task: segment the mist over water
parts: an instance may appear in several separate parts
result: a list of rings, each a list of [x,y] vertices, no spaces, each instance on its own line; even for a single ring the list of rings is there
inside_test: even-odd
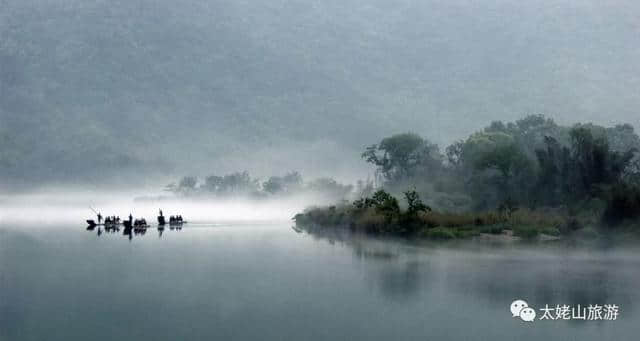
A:
[[[120,233],[97,233],[98,229],[87,231],[81,223],[40,225],[9,224],[2,222],[0,226],[0,271],[2,275],[0,309],[0,338],[8,340],[102,340],[125,339],[149,340],[204,339],[295,339],[316,340],[339,339],[381,340],[400,339],[475,339],[479,336],[489,339],[632,340],[637,330],[639,293],[635,289],[640,277],[639,248],[584,248],[553,244],[543,246],[465,242],[458,244],[416,243],[384,238],[371,238],[340,233],[318,234],[295,233],[288,223],[273,224],[241,223],[185,225],[181,230],[166,230],[161,234],[154,228],[130,239]],[[537,310],[547,304],[618,304],[621,314],[616,321],[535,321],[531,325],[513,317],[508,307],[514,299],[525,299]]]
[[[102,340],[125,339],[148,340],[205,339],[294,339],[317,340],[335,339],[374,340],[405,339],[472,339],[480,335],[492,339],[538,340],[543,339],[579,340],[632,339],[637,330],[639,293],[635,289],[640,277],[640,246],[611,244],[605,240],[583,245],[565,241],[535,243],[474,240],[446,243],[383,237],[369,237],[339,229],[304,232],[292,228],[291,215],[322,198],[309,196],[275,200],[228,199],[224,200],[169,199],[155,200],[144,191],[106,193],[49,191],[0,197],[0,325],[1,340]],[[508,306],[514,299],[525,299],[540,314],[541,307],[561,305],[617,304],[621,315],[614,321],[536,320],[530,324],[512,316]],[[139,233],[85,227],[84,218],[95,218],[90,205],[106,215],[145,217],[153,226]],[[189,222],[180,228],[157,228],[155,218],[160,207],[166,216],[180,214]]]
[[[160,200],[146,199],[147,200],[134,199],[145,192],[78,192],[49,191],[41,193],[21,194],[0,197],[0,223],[23,224],[27,225],[38,224],[50,225],[63,223],[67,224],[82,225],[86,219],[97,219],[92,208],[99,212],[105,217],[115,215],[125,220],[130,213],[136,218],[146,218],[148,222],[155,224],[160,208],[166,216],[181,214],[185,220],[193,223],[254,222],[289,222],[293,216],[308,206],[328,202],[320,197],[311,195],[289,197],[284,199],[264,199],[232,198],[210,199],[165,198]]]

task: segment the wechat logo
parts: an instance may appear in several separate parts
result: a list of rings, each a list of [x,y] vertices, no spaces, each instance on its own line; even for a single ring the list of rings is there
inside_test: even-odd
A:
[[[532,322],[535,320],[536,314],[535,310],[529,306],[527,302],[519,299],[512,302],[510,306],[510,310],[513,317],[519,318],[523,321],[528,322]]]

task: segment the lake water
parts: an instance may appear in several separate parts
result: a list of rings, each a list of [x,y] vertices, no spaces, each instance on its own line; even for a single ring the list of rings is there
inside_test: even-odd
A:
[[[321,236],[295,232],[288,223],[272,224],[190,224],[179,230],[166,230],[160,235],[156,228],[130,239],[121,232],[87,231],[82,225],[0,225],[0,340],[391,340],[634,340],[640,330],[639,300],[640,253],[637,249],[602,247],[592,250],[564,245],[532,246],[517,244],[495,245],[475,242],[419,245],[398,241],[336,235]],[[538,320],[528,323],[511,316],[509,305],[516,298],[524,299],[538,312],[544,305],[615,304],[620,307],[617,320]]]

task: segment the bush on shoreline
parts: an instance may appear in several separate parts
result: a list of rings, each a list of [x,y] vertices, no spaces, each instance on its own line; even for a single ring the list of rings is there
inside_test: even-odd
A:
[[[348,228],[352,231],[373,234],[426,237],[434,239],[451,239],[472,237],[482,234],[501,234],[506,230],[513,230],[513,235],[526,239],[534,238],[541,234],[557,236],[563,231],[571,231],[570,225],[572,221],[559,213],[536,211],[528,209],[517,209],[512,211],[507,209],[474,213],[450,213],[434,211],[424,204],[415,190],[405,192],[406,209],[400,209],[399,201],[384,190],[379,190],[370,198],[362,198],[353,202],[325,207],[312,207],[294,217],[297,226],[303,228],[311,226],[323,228]]]

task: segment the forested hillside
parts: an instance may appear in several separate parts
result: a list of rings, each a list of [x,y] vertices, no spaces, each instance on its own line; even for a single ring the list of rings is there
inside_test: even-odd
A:
[[[405,130],[421,131],[441,146],[479,129],[485,122],[498,119],[511,120],[532,113],[544,113],[563,123],[588,120],[605,126],[626,121],[638,127],[640,49],[636,21],[640,7],[630,1],[624,6],[610,7],[595,1],[576,4],[497,2],[475,4],[433,1],[196,1],[0,0],[0,175],[5,182],[92,181],[115,177],[123,182],[154,175],[207,174],[243,169],[271,174],[297,168],[305,173],[347,173],[360,165],[355,159],[362,147],[382,136]]]

